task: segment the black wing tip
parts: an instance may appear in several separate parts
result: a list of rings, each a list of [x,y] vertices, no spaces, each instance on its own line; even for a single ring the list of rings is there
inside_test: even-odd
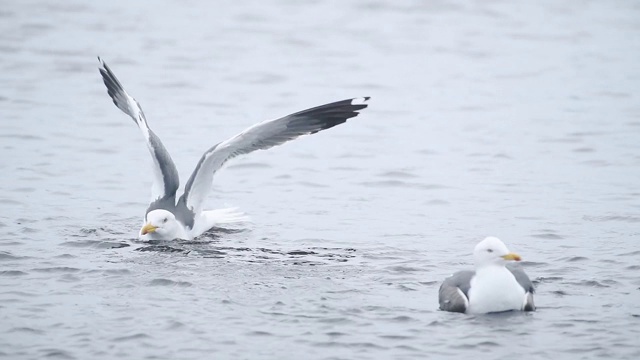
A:
[[[527,312],[531,312],[536,311],[536,309],[534,305],[532,304],[526,304],[523,309],[523,311]]]
[[[98,55],[98,59],[100,63],[98,70],[101,75],[103,82],[107,89],[107,93],[111,98],[115,106],[125,113],[132,117],[137,123],[136,116],[130,110],[126,92],[120,82],[103,59]]]
[[[111,71],[104,60],[98,55],[97,58],[100,64],[99,70],[102,72],[103,72],[103,70],[108,73],[111,73]]]
[[[112,98],[118,93],[125,92],[121,84],[115,75],[104,61],[99,55],[98,59],[100,63],[99,71],[103,79],[103,81],[108,90],[109,94]]]
[[[99,70],[104,76],[104,72],[105,73],[111,74],[112,72],[111,71],[104,60],[99,56],[97,56],[100,66],[99,65]]]
[[[326,104],[303,110],[288,116],[293,120],[287,127],[294,127],[302,125],[309,126],[308,120],[301,119],[313,119],[312,123],[315,128],[309,132],[314,133],[324,130],[345,122],[349,119],[357,116],[361,113],[359,111],[368,107],[367,101],[371,98],[369,96],[347,99]]]

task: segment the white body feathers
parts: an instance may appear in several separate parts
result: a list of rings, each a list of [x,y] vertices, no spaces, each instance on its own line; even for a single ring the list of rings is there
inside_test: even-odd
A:
[[[506,267],[498,265],[489,265],[476,270],[476,274],[471,281],[471,286],[468,294],[469,296],[467,313],[484,313],[499,312],[513,310],[522,310],[525,302],[525,291],[512,274]]]

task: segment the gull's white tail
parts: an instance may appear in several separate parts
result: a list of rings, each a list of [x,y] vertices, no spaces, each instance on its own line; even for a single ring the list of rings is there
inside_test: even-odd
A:
[[[233,224],[250,222],[250,217],[236,208],[222,208],[224,209],[219,209],[204,211],[204,215],[206,216],[208,224],[213,224],[214,226],[224,224]]]

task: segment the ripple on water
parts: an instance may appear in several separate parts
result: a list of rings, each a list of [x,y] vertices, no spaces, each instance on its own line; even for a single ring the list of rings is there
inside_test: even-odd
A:
[[[271,333],[266,331],[255,330],[253,331],[247,332],[246,334],[250,336],[258,336],[263,337],[267,336],[271,336],[275,335]]]
[[[27,275],[27,273],[22,271],[16,270],[3,270],[5,271],[0,271],[0,276],[20,276]]]
[[[491,341],[482,341],[477,344],[481,346],[496,347],[501,346],[501,344]]]
[[[179,321],[171,320],[166,327],[167,330],[178,330],[186,328],[184,323]]]
[[[38,220],[33,219],[20,218],[16,219],[16,221],[17,224],[21,224],[28,223],[26,224],[36,223]]]
[[[521,261],[519,264],[524,267],[544,267],[548,265],[548,263],[544,262],[527,261],[525,260],[526,261]]]
[[[408,266],[402,265],[393,265],[395,266],[391,266],[387,267],[388,270],[392,272],[405,273],[410,273],[414,272],[423,271],[423,269],[415,267]]]
[[[611,286],[606,284],[599,282],[595,280],[581,280],[583,281],[573,282],[569,282],[565,284],[572,285],[583,286],[587,287],[596,288],[607,288]]]
[[[112,341],[117,342],[123,342],[135,340],[145,339],[150,338],[150,336],[144,333],[137,333],[135,334],[129,335],[113,338]]]
[[[0,261],[9,260],[19,260],[30,259],[30,257],[24,256],[16,256],[6,251],[0,251]]]
[[[40,230],[35,228],[29,227],[23,227],[21,230],[22,233],[27,234],[32,234],[40,232]]]
[[[567,257],[559,259],[562,261],[571,262],[588,261],[589,259],[589,258],[581,256],[574,256],[570,257]]]
[[[390,321],[394,322],[398,322],[403,323],[417,321],[417,319],[413,317],[405,315],[399,315],[401,316],[396,316],[389,319]]]
[[[71,274],[65,274],[58,279],[58,280],[62,282],[78,282],[82,280],[81,278]]]
[[[110,249],[121,248],[130,246],[130,244],[125,243],[121,242],[117,242],[97,240],[80,240],[76,241],[67,241],[60,244],[63,246],[82,248]]]
[[[579,147],[572,150],[573,152],[582,153],[591,153],[596,151],[594,148],[590,147]]]
[[[379,188],[408,188],[426,190],[430,190],[447,188],[446,186],[437,184],[425,184],[412,182],[408,182],[400,180],[395,179],[393,180],[369,181],[365,182],[361,182],[358,184],[366,187]]]
[[[22,205],[22,202],[21,202],[3,197],[1,198],[0,199],[1,203],[5,205]],[[5,225],[1,223],[0,222],[0,227],[3,227],[7,225]]]
[[[145,252],[154,252],[169,253],[173,253],[184,252],[188,254],[189,250],[176,248],[171,246],[165,245],[152,245],[150,246],[145,246],[135,249],[136,251]]]
[[[349,334],[337,331],[330,331],[325,333],[325,335],[332,337],[339,337],[348,335]]]
[[[396,285],[396,288],[401,291],[415,291],[418,289],[415,289],[403,284],[400,284]]]
[[[26,333],[36,335],[41,335],[45,334],[45,332],[41,330],[27,327],[15,327],[11,329],[7,332],[11,332]]]
[[[75,273],[80,271],[81,270],[77,268],[67,267],[53,267],[49,268],[35,268],[31,270],[37,272],[56,273]]]
[[[381,173],[376,175],[379,177],[398,179],[405,179],[418,178],[418,176],[409,172],[403,171],[389,171]]]
[[[605,216],[584,216],[583,219],[587,221],[598,222],[618,221],[635,223],[640,222],[640,216],[634,215],[609,215]]]
[[[176,248],[187,243],[182,242],[174,247],[169,247],[165,245],[150,246],[138,249],[140,251],[159,251],[168,252],[181,251],[192,256],[201,256],[205,258],[217,258],[230,257],[244,259],[252,263],[268,261],[271,262],[280,261],[286,264],[299,265],[325,265],[327,261],[334,262],[345,262],[355,257],[355,249],[351,248],[336,248],[314,247],[306,249],[285,250],[268,248],[251,248],[243,247],[213,246],[208,242],[193,242],[194,247],[186,247]]]
[[[404,340],[410,340],[415,339],[415,336],[401,335],[393,334],[389,334],[387,335],[379,335],[378,337],[385,339],[397,341]]]
[[[431,286],[438,285],[440,284],[440,280],[435,280],[431,281],[419,281],[418,283],[425,286]]]
[[[1,136],[0,134],[0,138],[16,139],[23,140],[30,140],[28,141],[34,140],[39,141],[45,139],[42,137],[31,134],[2,134]]]
[[[328,188],[329,186],[330,185],[315,183],[316,182],[306,181],[299,181],[295,183],[304,187],[311,188]]]
[[[189,282],[183,281],[179,281],[169,280],[171,279],[157,278],[159,279],[154,279],[148,283],[151,286],[162,286],[181,287],[191,287],[193,284]]]
[[[543,239],[547,239],[556,240],[563,239],[563,237],[552,232],[541,232],[543,233],[532,234],[531,237],[533,237]]]
[[[439,199],[431,199],[429,200],[425,200],[424,203],[426,205],[449,205],[450,203],[450,202],[445,200]]]
[[[128,269],[108,269],[103,271],[103,273],[106,275],[127,275],[132,274],[132,271]]]
[[[2,293],[4,295],[15,295],[25,297],[35,297],[36,295],[35,293],[31,293],[22,291],[7,291]]]
[[[370,349],[384,350],[388,348],[374,343],[368,342],[350,342],[328,341],[323,342],[317,342],[312,345],[319,347],[338,348],[349,348]]]
[[[51,359],[59,359],[70,360],[77,359],[69,353],[63,350],[57,349],[42,349],[41,352],[43,355],[42,354],[42,358]]]
[[[4,242],[0,242],[0,246],[12,247],[16,247],[22,245],[24,245],[24,243],[20,241],[2,241]],[[11,236],[16,236],[15,233],[9,233],[6,235]]]

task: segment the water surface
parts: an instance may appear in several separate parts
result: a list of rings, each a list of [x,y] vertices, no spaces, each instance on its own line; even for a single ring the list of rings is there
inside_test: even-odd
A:
[[[130,2],[36,1],[4,1],[0,9],[0,355],[10,359],[301,359],[456,359],[480,355],[484,358],[638,358],[640,327],[640,66],[640,6],[635,2],[525,1],[321,2],[206,2],[190,1]],[[372,95],[371,107],[346,124],[314,136],[236,160],[217,175],[209,207],[238,206],[253,218],[251,226],[217,230],[197,241],[142,243],[135,239],[148,198],[151,177],[148,152],[133,122],[113,106],[98,74],[96,55],[102,56],[145,110],[149,122],[171,153],[185,182],[203,150],[257,122],[344,98]],[[455,270],[472,267],[472,247],[486,235],[498,236],[525,259],[523,265],[537,285],[537,313],[470,316],[437,311],[437,291],[440,281]]]

